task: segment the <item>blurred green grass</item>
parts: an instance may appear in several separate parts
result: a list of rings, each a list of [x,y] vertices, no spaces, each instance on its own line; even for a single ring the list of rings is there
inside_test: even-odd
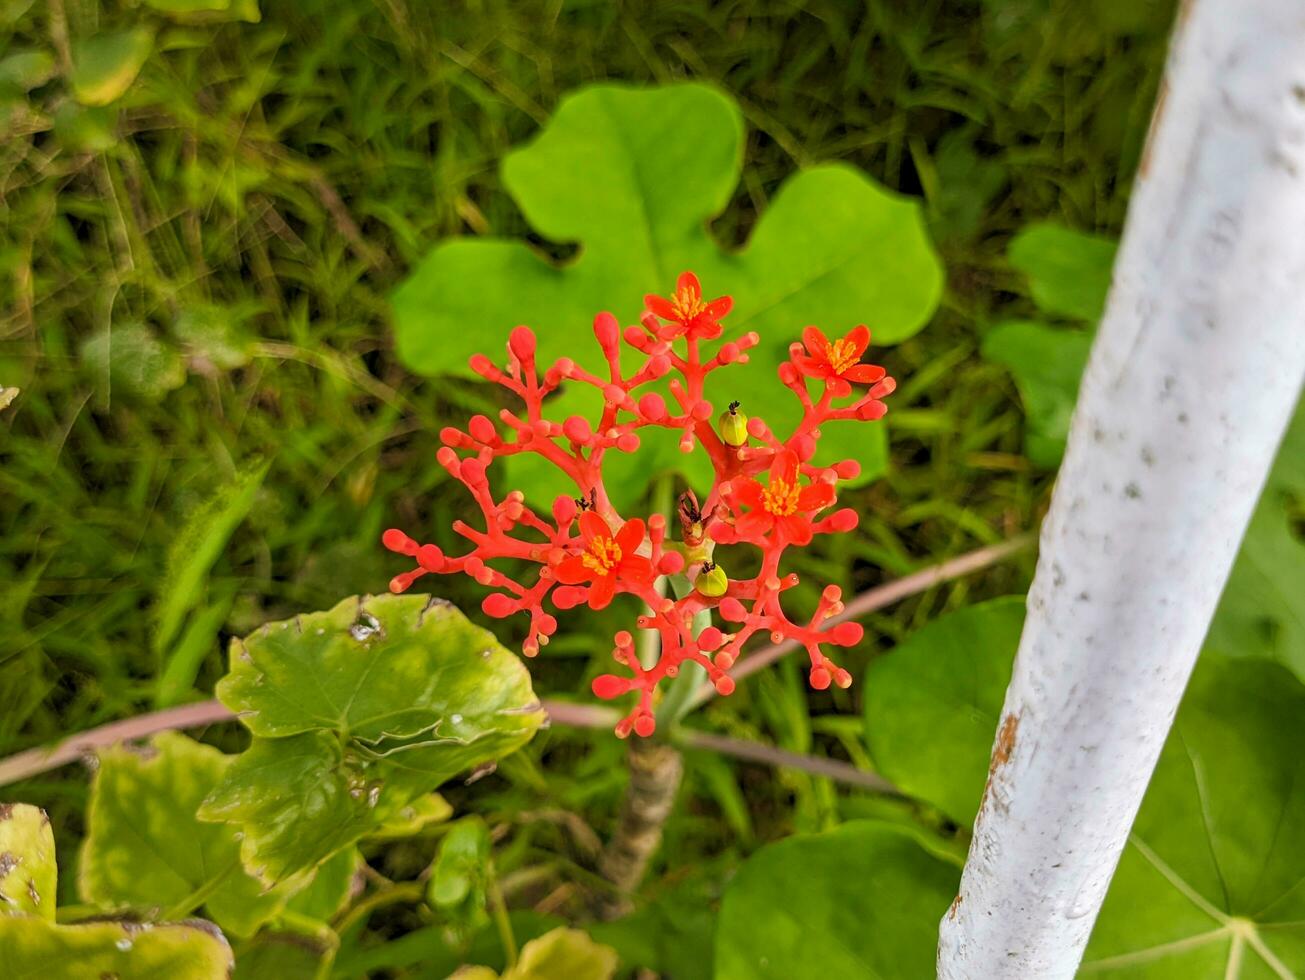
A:
[[[0,416],[0,754],[149,708],[178,643],[198,666],[195,692],[208,692],[222,671],[222,642],[269,619],[332,605],[344,594],[382,590],[396,567],[377,542],[384,526],[443,527],[464,507],[432,460],[439,426],[480,401],[476,389],[410,377],[392,357],[385,294],[441,235],[528,233],[495,175],[503,151],[533,134],[565,91],[592,80],[711,80],[738,97],[750,124],[744,180],[716,231],[739,243],[781,179],[810,161],[848,160],[891,188],[923,197],[949,279],[943,310],[919,336],[879,357],[903,383],[890,404],[893,475],[850,501],[867,515],[860,535],[836,537],[797,570],[856,590],[1035,526],[1052,480],[1022,457],[1022,414],[1007,374],[976,355],[988,319],[1031,309],[1021,279],[1003,262],[1005,242],[1023,223],[1049,217],[1086,230],[1118,233],[1162,62],[1172,3],[1073,0],[730,2],[306,0],[265,4],[263,20],[172,31],[119,104],[110,145],[82,150],[56,124],[69,99],[60,78],[0,99],[0,384],[23,392]],[[828,783],[798,774],[702,767],[691,776],[689,804],[668,830],[668,862],[730,848],[735,833],[762,838],[835,820],[840,804]],[[754,679],[709,711],[721,731],[854,758],[862,751],[854,690],[811,695],[791,663]],[[554,732],[523,755],[488,801],[544,795],[602,819],[620,790],[615,740]],[[0,57],[31,49],[58,54],[61,23],[73,39],[140,20],[142,9],[83,0],[43,3],[0,2]],[[137,394],[81,351],[89,337],[131,323],[144,324],[184,356],[185,383],[156,399]],[[865,658],[945,608],[1023,588],[1032,569],[1027,559],[942,587],[872,617]],[[260,459],[271,465],[210,571],[178,580],[198,518]],[[607,622],[559,641],[535,667],[541,692],[581,692],[589,655],[606,653]],[[53,773],[21,788],[76,828],[83,782]],[[192,634],[157,642],[160,603],[181,581]],[[450,578],[438,590],[474,611],[479,590]],[[199,310],[216,327],[196,340],[185,319]]]

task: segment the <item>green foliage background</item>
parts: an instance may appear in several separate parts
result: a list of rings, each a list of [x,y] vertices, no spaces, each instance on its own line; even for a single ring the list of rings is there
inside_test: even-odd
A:
[[[864,516],[860,533],[835,537],[802,559],[803,578],[858,590],[1034,527],[1046,506],[1063,435],[1067,378],[1029,365],[1083,345],[1095,314],[1090,295],[1058,308],[1014,236],[1042,221],[1117,237],[1162,63],[1172,3],[1060,0],[722,2],[307,0],[176,15],[170,3],[0,0],[0,407],[0,476],[0,755],[147,709],[207,696],[225,670],[224,645],[264,623],[382,589],[396,567],[377,541],[387,525],[429,529],[436,541],[468,507],[433,461],[440,425],[487,407],[476,385],[415,377],[395,357],[388,297],[438,242],[452,236],[522,237],[557,260],[575,250],[537,237],[502,186],[498,163],[542,127],[566,92],[589,82],[709,81],[737,100],[745,123],[742,178],[710,231],[726,247],[743,243],[785,179],[813,164],[844,163],[921,202],[946,275],[941,308],[923,331],[878,357],[902,383],[890,404],[888,475],[846,497]],[[758,844],[868,816],[933,828],[954,848],[947,858],[911,853],[930,868],[964,849],[968,788],[915,786],[924,803],[908,806],[842,790],[823,779],[690,754],[686,787],[638,913],[594,935],[687,977],[713,957],[709,926],[683,910],[717,906],[721,883]],[[623,785],[622,746],[609,736],[551,728],[480,783],[445,792],[501,829],[494,860],[520,909],[583,875],[585,841],[610,829]],[[882,691],[808,692],[795,664],[780,664],[709,708],[702,723],[719,732],[892,770],[861,718]],[[1033,568],[1029,557],[932,590],[867,619],[868,639],[848,664],[867,683],[896,669],[882,654],[944,612],[1024,590]],[[1300,560],[1301,480],[1281,467],[1255,520],[1262,531],[1227,600],[1255,599]],[[407,933],[406,944],[345,943],[338,966],[360,972],[440,963],[448,948],[438,930],[407,909],[380,913],[365,941]],[[582,695],[622,610],[568,628],[531,667],[537,693]],[[50,810],[66,861],[74,863],[90,789],[82,774],[64,770],[6,791]],[[1300,608],[1283,595],[1276,627],[1237,607],[1213,636],[1232,655],[1260,643],[1300,669]],[[367,855],[386,876],[411,877],[433,860],[432,841],[419,835]],[[478,617],[479,587],[449,578],[437,590]],[[849,823],[840,833],[873,835],[876,848],[920,850],[908,837]],[[557,917],[512,911],[521,941],[557,925]],[[204,736],[229,751],[246,744],[233,725]],[[722,951],[721,970],[744,970],[741,951]],[[884,738],[910,740],[910,713]],[[1000,665],[975,688],[1000,690]],[[86,43],[109,37],[115,49],[86,52]],[[572,813],[579,825],[534,815]]]

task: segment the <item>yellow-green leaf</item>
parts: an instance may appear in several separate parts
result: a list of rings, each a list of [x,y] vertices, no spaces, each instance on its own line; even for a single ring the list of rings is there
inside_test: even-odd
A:
[[[228,980],[233,962],[230,948],[221,933],[209,923],[197,920],[156,925],[115,922],[57,925],[35,916],[0,916],[0,977],[84,980]]]
[[[53,922],[55,915],[57,870],[54,839],[49,820],[43,809],[26,804],[0,804],[0,914],[31,914]]]

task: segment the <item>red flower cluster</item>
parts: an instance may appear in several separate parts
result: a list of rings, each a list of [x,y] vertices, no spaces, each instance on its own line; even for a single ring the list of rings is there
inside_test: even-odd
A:
[[[744,362],[759,339],[754,332],[725,342],[708,359],[700,344],[720,337],[732,302],[728,296],[705,302],[697,276],[685,272],[671,297],[647,296],[640,324],[622,329],[610,312],[597,315],[593,329],[607,364],[607,378],[595,376],[565,357],[539,372],[534,334],[524,326],[511,331],[506,370],[479,354],[470,361],[474,372],[520,397],[524,410],[498,413],[510,439],[486,415],[473,416],[465,430],[445,428],[437,460],[471,492],[484,517],[484,531],[457,521],[452,528],[472,545],[468,553],[454,558],[393,528],[382,536],[386,548],[415,559],[416,566],[391,580],[391,590],[402,593],[426,573],[465,573],[494,590],[481,604],[489,617],[527,613],[531,630],[522,652],[532,657],[557,629],[557,619],[543,608],[546,598],[560,611],[585,603],[604,609],[618,593],[633,595],[648,607],[636,625],[658,632],[661,650],[655,664],[641,665],[628,630],[615,636],[613,656],[630,674],[598,676],[593,693],[608,700],[638,690],[638,704],[616,727],[619,736],[654,732],[654,695],[661,679],[676,676],[685,660],[700,664],[722,695],[735,688],[728,672],[753,634],[766,631],[774,642],[793,638],[809,651],[812,687],[849,686],[851,675],[824,655],[824,645],[849,647],[861,641],[862,628],[854,623],[825,624],[842,609],[838,587],[826,586],[812,618],[805,625],[790,621],[779,600],[798,578],[779,569],[786,548],[807,545],[816,534],[846,533],[859,522],[853,509],[826,512],[836,500],[835,484],[860,472],[854,459],[819,467],[812,462],[821,426],[829,420],[878,420],[895,385],[880,366],[860,363],[870,335],[863,325],[834,342],[810,326],[779,370],[779,379],[800,400],[804,418],[783,441],[757,416],[743,422],[733,403],[716,431],[713,406],[704,398],[704,378],[721,367]],[[647,425],[679,430],[682,450],[702,446],[716,473],[702,506],[691,492],[681,499],[679,540],[669,537],[666,515],[626,519],[616,513],[603,484],[602,464],[607,452],[634,452]],[[579,496],[556,498],[548,516],[535,513],[515,489],[499,499],[490,488],[486,467],[496,459],[523,452],[538,453],[575,480]],[[593,385],[605,400],[597,425],[578,415],[556,422],[544,417],[544,399],[565,382]],[[761,551],[758,574],[744,579],[728,578],[713,560],[715,545],[748,544]],[[488,564],[497,559],[523,560],[539,567],[533,583],[519,582]],[[680,599],[665,598],[657,588],[657,577],[678,575],[695,584]],[[627,376],[621,369],[621,341],[644,356],[642,366]],[[694,631],[695,614],[713,609],[722,625]],[[674,405],[649,387],[672,373],[665,387]],[[871,385],[839,408],[833,401],[853,395],[852,383]],[[818,398],[813,401],[807,380],[824,382]]]

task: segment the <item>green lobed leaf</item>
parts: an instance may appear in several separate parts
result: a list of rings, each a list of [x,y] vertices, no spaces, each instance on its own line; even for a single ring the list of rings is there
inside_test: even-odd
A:
[[[55,917],[57,873],[54,837],[49,820],[43,809],[27,804],[0,804],[0,916],[11,914],[32,915],[53,922]]]
[[[543,712],[513,714],[532,701],[528,683],[518,658],[500,646],[491,632],[471,624],[453,605],[423,596],[379,596],[347,599],[328,611],[270,624],[231,645],[230,671],[217,685],[217,695],[256,736],[274,737],[329,730],[383,751],[397,740],[417,737],[429,741],[463,745],[497,731],[533,730]]]
[[[909,795],[928,801],[961,827],[972,827],[986,779],[989,756],[1024,619],[1025,603],[1022,595],[995,599],[949,613],[922,627],[888,653],[873,662],[866,675],[864,707],[868,748],[880,772]]]
[[[762,848],[744,864],[725,892],[717,927],[715,956],[716,980],[824,980],[831,977],[922,978],[934,975],[938,923],[957,891],[960,866],[942,858],[921,837],[897,826],[870,821],[854,821],[822,834],[796,836]]]
[[[420,595],[350,598],[329,611],[271,624],[231,646],[231,671],[218,685],[219,697],[256,735],[249,749],[235,761],[200,809],[200,819],[238,823],[243,830],[242,855],[247,866],[275,881],[323,861],[333,853],[401,817],[407,805],[455,775],[503,756],[527,742],[544,718],[521,661],[447,603]]]
[[[153,32],[144,26],[126,30],[97,34],[73,45],[71,84],[74,95],[83,105],[100,106],[113,102],[128,90],[151,52],[153,45]]]
[[[1256,655],[1280,661],[1305,680],[1305,537],[1305,401],[1301,403],[1284,438],[1223,593],[1206,642],[1211,648],[1231,655]]]
[[[239,841],[233,827],[198,822],[195,811],[226,773],[234,758],[179,734],[168,731],[155,736],[146,748],[137,750],[120,745],[101,749],[87,813],[87,833],[80,861],[79,889],[84,900],[110,911],[132,908],[158,914],[186,915],[202,905],[223,928],[238,936],[250,935],[285,904],[288,888],[270,890],[241,866]]]
[[[1051,468],[1058,466],[1063,455],[1081,378],[1087,364],[1092,338],[1089,333],[1058,328],[1032,321],[1004,321],[992,327],[983,339],[981,351],[986,360],[1003,365],[1009,370],[1020,393],[1025,415],[1025,453],[1036,466]]]
[[[1305,721],[1305,685],[1279,665],[1261,661],[1232,662],[1207,655],[1198,666],[1163,751],[1089,945],[1081,974],[1141,978],[1182,977],[1186,980],[1222,980],[1226,977],[1287,977],[1305,973],[1305,756],[1288,733],[1300,731]]]
[[[392,296],[397,347],[403,362],[423,374],[467,374],[466,360],[476,352],[499,352],[512,325],[529,323],[539,335],[540,361],[598,351],[589,331],[594,314],[609,309],[625,324],[637,319],[645,293],[670,291],[679,272],[694,269],[711,295],[734,294],[736,307],[726,322],[727,337],[757,329],[764,339],[747,364],[717,372],[707,395],[721,407],[736,398],[782,433],[801,413],[797,402],[774,376],[790,342],[811,322],[838,336],[859,322],[869,323],[878,343],[894,343],[915,334],[931,316],[941,292],[941,266],[927,239],[918,203],[882,189],[856,169],[840,165],[812,167],[788,179],[767,209],[746,246],[733,255],[722,250],[708,233],[707,221],[724,209],[741,171],[743,123],[736,103],[712,87],[694,83],[645,89],[602,83],[568,95],[537,139],[510,154],[503,163],[503,180],[531,224],[546,237],[583,246],[575,259],[557,267],[521,242],[501,239],[454,239],[437,245]],[[887,461],[882,426],[837,422],[822,441],[821,459],[858,458],[864,482],[882,474]],[[514,482],[542,501],[569,490],[564,481],[526,455],[507,461]],[[555,414],[592,413],[594,394],[575,385],[555,402]],[[630,466],[643,479],[626,493],[641,493],[650,469]],[[655,448],[657,463],[683,464]]]
[[[1033,300],[1044,312],[1095,323],[1103,313],[1110,284],[1117,243],[1109,238],[1077,231],[1053,223],[1039,222],[1028,225],[1013,238],[1008,247],[1008,259],[1013,267],[1027,275]]]
[[[0,975],[9,978],[116,978],[135,980],[228,980],[232,963],[231,949],[222,935],[212,924],[198,920],[155,925],[115,922],[57,925],[35,916],[0,916]]]

